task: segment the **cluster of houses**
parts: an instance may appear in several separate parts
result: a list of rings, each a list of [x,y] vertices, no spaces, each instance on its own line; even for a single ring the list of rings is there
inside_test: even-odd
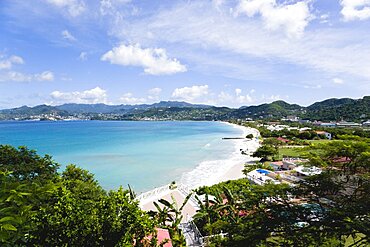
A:
[[[78,114],[75,116],[62,116],[55,113],[51,113],[49,114],[44,114],[28,116],[27,115],[13,118],[12,120],[17,121],[70,121],[87,120],[91,120],[87,118],[80,114]]]
[[[274,122],[270,122],[266,125],[260,125],[271,131],[279,131],[285,129],[286,129],[290,131],[292,130],[296,130],[300,132],[311,131],[312,129],[308,127],[301,127],[303,128],[295,127],[290,127],[292,126],[278,124]],[[332,134],[326,131],[315,131],[317,135],[321,135],[326,137],[324,138],[331,140],[332,138]],[[284,142],[289,142],[289,140],[283,139],[280,140]]]
[[[283,161],[271,162],[269,165],[269,169],[256,169],[248,173],[247,177],[251,182],[259,185],[263,185],[267,183],[271,183],[280,184],[280,183],[295,184],[303,179],[308,176],[317,175],[323,171],[319,168],[314,166],[307,166],[308,160],[304,159],[296,158],[283,158]]]
[[[335,128],[333,127],[348,128],[365,127],[369,126],[369,124],[370,122],[368,121],[361,124],[360,123],[350,122],[343,121],[339,122],[326,122],[316,121],[312,123],[313,125],[323,127],[330,127]]]
[[[311,123],[314,125],[324,127],[370,127],[370,120],[366,121],[361,124],[362,123],[349,122],[345,121],[335,122],[325,122],[317,121],[311,122],[310,120],[304,119],[300,119],[299,117],[295,116],[287,116],[286,118],[282,118],[281,121],[296,122],[303,123],[301,124],[307,123]]]
[[[286,118],[282,118],[281,121],[294,122],[298,122],[302,124],[307,123],[311,123],[314,125],[324,127],[338,127],[347,128],[366,127],[370,127],[370,120],[368,120],[362,123],[349,122],[345,121],[335,122],[325,122],[317,121],[311,122],[310,120],[302,119],[296,116],[287,116]]]

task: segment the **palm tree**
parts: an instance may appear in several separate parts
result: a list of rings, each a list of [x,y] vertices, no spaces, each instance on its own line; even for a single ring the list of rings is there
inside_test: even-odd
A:
[[[151,215],[154,216],[159,224],[159,226],[163,228],[168,229],[171,237],[172,243],[176,246],[185,246],[185,239],[180,230],[179,231],[179,226],[183,218],[182,211],[185,206],[192,195],[192,192],[186,196],[184,201],[179,208],[178,205],[174,197],[171,195],[172,203],[164,199],[157,200],[163,205],[161,207],[157,202],[153,202],[158,212],[150,212]]]
[[[199,225],[201,229],[207,228],[209,229],[207,233],[209,235],[215,234],[214,233],[211,226],[211,224],[221,219],[221,212],[223,205],[223,199],[219,193],[218,192],[215,196],[205,193],[204,196],[204,200],[203,200],[197,195],[195,195],[195,199],[196,199],[198,203],[199,209],[195,215],[193,216],[195,222]],[[212,196],[211,200],[210,196]]]

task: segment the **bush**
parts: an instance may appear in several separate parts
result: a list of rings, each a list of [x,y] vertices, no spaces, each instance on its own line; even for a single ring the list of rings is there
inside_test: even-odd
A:
[[[248,134],[246,137],[246,138],[251,139],[255,138],[254,137],[253,134]]]

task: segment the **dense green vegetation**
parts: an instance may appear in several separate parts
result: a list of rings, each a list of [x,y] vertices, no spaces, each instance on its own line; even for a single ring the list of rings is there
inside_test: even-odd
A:
[[[321,102],[315,103],[308,107],[307,108],[307,112],[304,116],[308,119],[325,121],[336,120],[340,121],[341,119],[355,121],[353,120],[357,120],[369,118],[370,114],[370,96],[366,96],[361,99],[355,100],[346,98],[342,99],[329,99]]]
[[[263,138],[278,137],[283,137],[290,140],[290,145],[309,145],[309,142],[305,142],[308,140],[326,140],[326,136],[315,133],[316,130],[329,132],[334,140],[343,140],[347,139],[352,136],[356,136],[358,138],[370,138],[370,131],[366,129],[360,128],[327,128],[319,126],[316,126],[309,124],[304,125],[296,123],[285,123],[289,126],[294,127],[310,127],[312,130],[301,132],[295,129],[285,129],[274,131],[267,129],[266,126],[261,126],[267,123],[265,121],[251,122],[245,122],[231,121],[231,122],[242,125],[248,127],[254,128],[258,130]]]
[[[140,209],[132,191],[121,188],[116,191],[107,192],[102,189],[92,174],[73,165],[69,165],[61,174],[57,173],[58,165],[48,156],[41,157],[33,151],[23,147],[17,149],[10,146],[0,146],[0,246],[154,246],[156,241],[154,227],[157,223],[156,219]],[[151,240],[146,237],[153,236]]]
[[[209,240],[211,246],[368,246],[370,242],[370,211],[368,205],[370,205],[370,147],[367,142],[357,141],[344,141],[321,144],[313,147],[309,155],[311,165],[321,166],[324,170],[322,174],[309,177],[293,187],[283,184],[268,184],[264,186],[252,185],[245,179],[223,183],[209,187],[205,187],[198,190],[198,198],[203,195],[202,205],[195,219],[203,234],[210,236]],[[320,155],[316,153],[315,149],[321,149]]]

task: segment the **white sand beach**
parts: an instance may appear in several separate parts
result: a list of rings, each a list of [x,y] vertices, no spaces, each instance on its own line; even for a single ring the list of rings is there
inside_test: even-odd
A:
[[[249,155],[244,155],[240,152],[243,151],[248,154],[253,153],[259,146],[259,134],[258,130],[251,128],[228,123],[225,123],[242,130],[242,135],[237,137],[244,137],[240,139],[224,140],[232,143],[230,144],[235,146],[235,150],[229,158],[225,160],[206,161],[201,163],[193,170],[183,175],[181,181],[177,182],[178,188],[174,190],[170,190],[168,185],[160,187],[142,194],[137,197],[140,202],[140,207],[144,210],[155,210],[153,202],[162,198],[172,202],[173,197],[180,208],[188,193],[193,189],[203,186],[210,186],[225,181],[239,179],[245,177],[242,171],[244,168],[244,164],[255,160],[257,160]],[[189,217],[193,216],[197,210],[197,206],[194,200],[189,200],[183,211],[183,222],[187,221]],[[252,140],[244,138],[247,134],[253,134],[254,138]]]

